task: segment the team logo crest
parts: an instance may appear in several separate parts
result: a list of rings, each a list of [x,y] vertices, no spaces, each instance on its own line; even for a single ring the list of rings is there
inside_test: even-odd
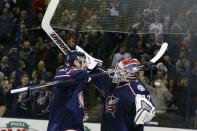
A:
[[[143,85],[137,85],[137,89],[140,91],[145,91],[145,89]]]
[[[112,96],[108,96],[106,100],[106,113],[111,113],[114,118],[115,118],[115,113],[117,108],[117,104],[119,100],[119,98],[118,98],[113,95]]]
[[[84,108],[84,104],[83,91],[82,91],[78,94],[78,98],[79,106],[80,108]]]

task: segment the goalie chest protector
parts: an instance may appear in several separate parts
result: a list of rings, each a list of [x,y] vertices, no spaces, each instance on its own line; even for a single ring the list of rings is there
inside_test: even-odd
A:
[[[143,97],[150,97],[147,89],[143,83],[139,82],[131,82],[133,83],[128,83],[124,85],[118,86],[114,89],[114,90],[110,95],[106,96],[106,101],[104,106],[105,110],[103,116],[102,127],[101,125],[102,131],[128,131],[135,130],[133,131],[139,130],[139,131],[143,129],[143,127],[141,126],[136,126],[134,123],[134,119],[136,112],[135,102],[135,98],[136,94],[140,94],[145,96]]]

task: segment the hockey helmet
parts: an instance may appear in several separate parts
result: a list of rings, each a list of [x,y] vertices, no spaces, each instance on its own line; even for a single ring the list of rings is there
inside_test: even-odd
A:
[[[115,68],[118,72],[116,75],[117,75],[113,81],[116,81],[118,79],[120,80],[118,80],[119,82],[117,83],[122,82],[129,82],[135,80],[137,80],[137,75],[139,74],[137,74],[140,68],[139,69],[140,62],[136,59],[130,58],[126,58],[128,59],[125,59],[119,62],[118,63]],[[117,82],[113,82],[115,83]]]
[[[130,58],[126,58],[128,59],[125,59],[119,62],[118,63],[115,68],[117,69],[126,70],[130,70],[138,66],[140,63],[137,59]]]
[[[74,66],[74,61],[77,60],[81,62],[85,62],[86,61],[86,57],[84,53],[76,51],[71,51],[73,52],[70,52],[67,54],[65,58],[65,62],[66,66]]]

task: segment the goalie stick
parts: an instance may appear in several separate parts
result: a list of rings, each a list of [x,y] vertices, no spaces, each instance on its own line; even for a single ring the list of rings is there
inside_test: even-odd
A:
[[[164,42],[166,43],[163,43],[160,49],[156,55],[150,60],[150,64],[153,64],[159,60],[163,55],[166,51],[168,46],[168,43]]]
[[[49,82],[43,85],[39,85],[24,87],[17,89],[11,90],[11,94],[23,92],[30,90],[38,89],[41,88],[55,85],[60,84],[66,83],[71,81],[75,81],[72,79],[64,81],[57,81]],[[159,60],[163,55],[166,52],[168,45],[167,43],[163,43],[160,49],[156,55],[151,59],[149,63],[137,66],[137,68],[141,68],[146,65],[150,65],[153,64]],[[98,75],[103,75],[103,73],[99,73],[101,74],[94,74],[90,77],[100,76]],[[110,70],[108,71],[103,72],[106,73],[110,73],[116,70]]]
[[[168,44],[167,43],[163,43],[160,49],[156,55],[150,60],[149,61],[149,62],[135,66],[129,67],[131,68],[117,70],[115,69],[116,70],[112,69],[111,72],[113,72],[115,74],[121,74],[118,72],[121,72],[123,70],[127,72],[127,74],[123,76],[119,75],[121,76],[115,75],[110,77],[113,78],[113,82],[116,83],[120,83],[120,82],[125,80],[130,77],[128,76],[138,71],[142,68],[146,66],[149,66],[153,64],[159,60],[163,55],[166,51],[168,46]]]
[[[143,68],[145,66],[149,66],[155,63],[163,56],[166,51],[168,47],[168,43],[164,42],[160,48],[160,49],[154,57],[150,60],[149,61],[149,62],[142,64],[141,64],[137,66],[126,69],[124,70],[128,71],[134,69],[132,68],[137,68],[135,69],[139,68]],[[112,71],[118,71],[115,69],[108,69]]]
[[[51,1],[48,6],[42,21],[41,25],[43,29],[47,34],[59,48],[66,56],[67,54],[67,53],[72,51],[68,46],[60,37],[53,29],[50,24],[50,22],[52,18],[59,3],[59,0],[51,0]],[[78,46],[76,46],[76,50],[81,52],[85,54],[86,56],[86,60],[88,65],[88,69],[92,70],[97,64],[102,64],[103,62],[101,60],[97,59],[94,58],[87,53],[81,48]]]
[[[163,56],[166,51],[168,47],[168,43],[164,42],[160,48],[160,49],[154,57],[150,60],[149,61],[149,62],[142,64],[136,67],[138,67],[138,68],[151,65],[155,63]]]

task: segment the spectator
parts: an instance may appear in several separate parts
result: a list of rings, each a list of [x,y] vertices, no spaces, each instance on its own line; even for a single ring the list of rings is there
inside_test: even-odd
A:
[[[39,78],[38,74],[39,75],[37,70],[34,70],[32,73],[31,78],[32,78],[30,82],[31,85],[35,85],[39,84],[39,80],[40,82]]]
[[[171,18],[170,14],[166,14],[164,17],[163,25],[164,31],[165,32],[169,32],[169,30]]]
[[[155,35],[155,36],[163,34],[163,25],[160,20],[160,16],[156,15],[155,17],[155,21],[152,23],[150,25],[149,29],[150,33],[154,33]]]
[[[11,70],[12,70],[9,63],[9,57],[8,56],[4,56],[1,58],[1,62],[0,65],[1,63],[0,67],[0,71],[4,73],[5,77],[9,78],[10,74],[11,74]]]
[[[183,76],[179,78],[179,83],[178,87],[175,92],[175,103],[178,108],[178,111],[179,115],[183,116],[184,118],[186,115],[186,109],[188,109],[184,107],[187,107],[187,94],[188,82],[188,78],[185,76]],[[190,104],[191,106],[191,102],[190,100]]]
[[[89,19],[85,20],[85,21],[82,26],[81,30],[101,30],[102,28],[100,24],[98,22],[98,16],[96,15],[92,15]]]
[[[47,59],[49,47],[42,37],[40,37],[40,36],[36,38],[36,46],[35,44],[33,51],[34,49],[34,54],[35,60],[34,58],[34,63],[38,63],[40,59],[41,60],[42,60],[46,61]]]
[[[62,22],[58,23],[67,28],[71,28],[76,29],[75,25],[76,21],[77,13],[75,10],[66,10],[68,9],[64,10],[62,13],[62,16],[60,21]]]
[[[2,0],[0,2],[0,13],[2,10],[4,5],[4,1]]]
[[[124,59],[127,58],[131,58],[131,57],[130,53],[127,52],[127,48],[124,44],[122,47],[121,45],[119,52],[115,53],[112,60],[112,67],[115,67],[119,61]]]
[[[111,8],[107,9],[110,11],[110,15],[113,16],[117,16],[115,17],[119,16],[119,10],[118,12],[119,4],[117,1],[112,1],[110,4]]]
[[[156,36],[155,39],[154,43],[151,45],[151,50],[153,53],[153,55],[157,55],[156,54],[160,48],[163,43],[163,36],[159,34],[159,35]]]
[[[95,46],[92,42],[91,44],[91,39],[90,35],[86,34],[83,34],[82,37],[79,42],[79,46],[82,48],[88,53],[92,55],[93,55],[93,50],[95,47],[93,46]]]
[[[167,88],[165,83],[162,79],[162,72],[158,71],[157,76],[157,78],[153,81],[153,85],[152,86],[148,85],[150,83],[146,83],[150,81],[146,80],[145,78],[143,82],[148,86],[150,92],[150,96],[151,95],[153,99],[152,99],[155,104],[156,109],[156,113],[159,114],[163,114],[167,112],[168,106],[168,104],[171,100],[172,102],[173,94],[171,94]],[[143,71],[142,73],[141,71],[142,75],[140,76],[143,76]]]
[[[6,110],[6,100],[4,99],[6,99],[2,88],[0,86],[0,117],[4,117],[3,116]]]
[[[32,66],[33,62],[32,57],[33,59],[33,50],[31,46],[30,41],[26,40],[25,40],[22,45],[21,49],[20,50],[20,59],[25,62],[26,68],[25,66],[25,70],[26,70],[30,76],[31,72],[31,71],[33,67]]]
[[[164,58],[163,61],[163,63],[167,69],[167,73],[166,71],[167,75],[166,73],[167,77],[166,79],[169,79],[167,80],[176,78],[176,74],[177,76],[176,71],[176,66],[172,64],[171,57],[168,55],[166,55],[162,58]]]
[[[19,24],[20,26],[20,31],[24,33],[21,34],[21,39],[24,40],[31,40],[31,37],[27,29],[31,28],[31,24],[32,26],[31,21],[29,16],[28,18],[28,11],[25,9],[20,9],[20,14],[19,18],[16,18],[16,24]]]
[[[164,80],[165,79],[167,79],[167,72],[168,72],[167,68],[164,64],[160,62],[159,64],[158,62],[157,66],[156,64],[157,70],[162,72]]]
[[[3,44],[0,42],[0,58],[2,58],[5,52]]]
[[[172,95],[173,95],[173,97],[176,92],[177,88],[177,82],[176,84],[177,80],[176,82],[175,77],[174,79],[172,78],[173,79],[168,79],[167,84],[167,88]],[[174,96],[173,99],[172,101],[169,101],[169,106],[170,108],[168,109],[175,111],[177,110],[177,107],[175,105]]]
[[[4,7],[2,11],[2,15],[0,15],[0,26],[1,30],[0,31],[0,36],[4,34],[11,33],[13,30],[13,21],[12,14],[13,13],[9,12],[8,8]]]
[[[35,118],[44,119],[48,119],[49,111],[49,107],[52,97],[52,93],[49,88],[50,87],[47,87],[39,89],[32,93],[34,98],[33,105],[32,104],[33,108],[33,111]],[[40,83],[40,85],[42,85],[46,83],[46,81],[45,80],[41,80]]]
[[[176,67],[177,75],[180,76],[185,76],[188,72],[189,67],[189,63],[188,59],[184,58],[179,58],[181,59],[178,59],[176,63]]]
[[[24,61],[20,60],[19,61],[19,68],[18,66],[19,70],[18,69],[19,73],[18,71],[19,75],[18,73],[19,81],[26,73],[27,75],[26,66],[26,65]]]
[[[197,81],[196,83],[197,79],[197,62],[195,62],[192,75],[192,83],[191,81],[192,85],[192,94],[193,96],[192,95],[193,107],[195,107],[197,110]]]
[[[176,26],[179,27],[180,31],[183,32],[187,32],[187,26],[188,26],[186,22],[187,18],[186,17],[186,13],[184,12],[180,12],[174,22],[172,26]]]
[[[39,78],[38,76],[38,78],[41,80],[48,80],[49,74],[49,73],[46,69],[44,60],[43,62],[41,59],[37,65],[37,69],[36,69],[38,73]]]
[[[55,67],[60,67],[58,66],[64,65],[64,54],[61,52],[59,52],[56,59],[57,61]]]
[[[45,9],[47,5],[47,1],[49,0],[33,0],[32,5],[33,12],[34,12],[36,16],[37,14],[40,10],[41,10]]]
[[[4,91],[2,86],[2,82],[4,78],[4,75],[1,71],[0,73],[0,116],[1,118],[4,114],[6,110],[6,99]]]
[[[9,32],[2,34],[0,37],[0,42],[2,42],[2,45],[8,50],[13,47],[15,47],[15,40],[13,39],[15,39],[13,34],[11,33],[13,32]]]
[[[34,24],[35,27],[39,27],[41,25],[43,17],[44,17],[44,12],[41,8],[40,10],[38,10],[36,15],[34,19],[35,19]]]
[[[29,91],[27,92],[19,93],[17,99],[17,117],[23,118],[27,118],[31,117],[32,111],[32,101],[31,92]],[[29,85],[29,79],[28,75],[24,75],[21,80],[21,85],[19,86],[24,87]]]
[[[9,51],[10,65],[12,65],[12,66],[16,64],[18,59],[17,50],[17,48],[10,48]]]
[[[6,111],[4,115],[6,116],[4,117],[10,117],[14,114],[12,114],[13,112],[11,111],[15,111],[12,109],[14,109],[12,105],[13,103],[12,102],[13,98],[10,93],[10,90],[14,88],[13,87],[12,82],[8,79],[4,79],[2,83],[2,86],[4,94],[6,98]]]
[[[181,51],[185,52],[186,56],[188,56],[189,48],[189,47],[191,40],[190,36],[185,36],[187,37],[184,37],[180,44],[181,44]]]
[[[137,57],[137,58],[141,58],[139,57],[145,53],[145,49],[143,44],[142,41],[143,40],[138,40],[137,43],[135,50]]]
[[[176,80],[174,79],[169,79],[167,82],[167,89],[172,93],[170,94],[175,94],[175,91],[177,87],[176,84]]]

